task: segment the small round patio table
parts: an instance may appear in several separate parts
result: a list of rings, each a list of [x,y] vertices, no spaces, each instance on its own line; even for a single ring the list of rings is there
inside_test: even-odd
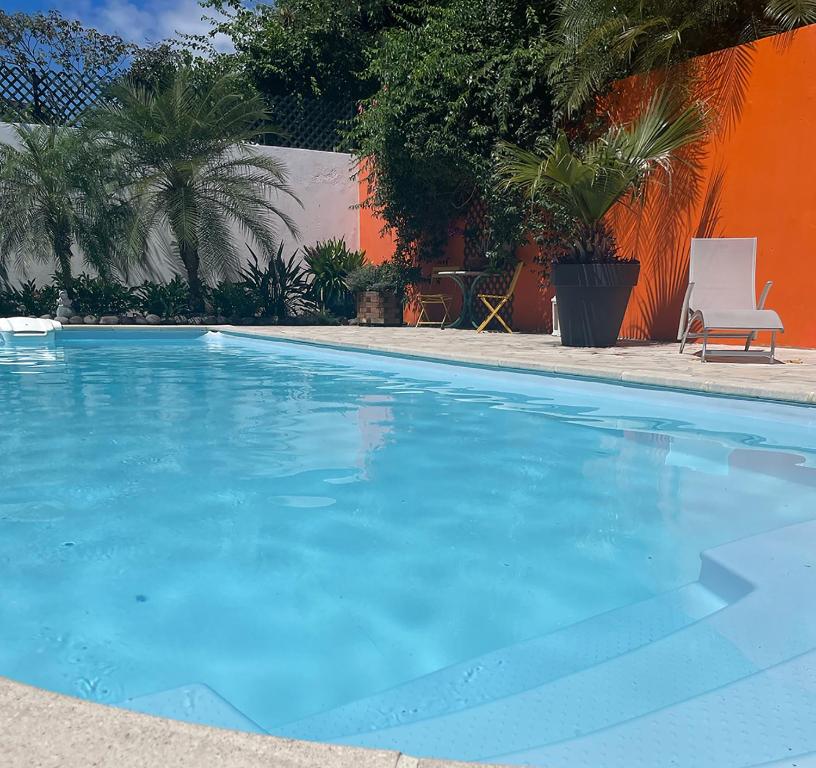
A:
[[[488,273],[484,271],[463,270],[447,270],[436,273],[441,277],[448,277],[456,283],[462,293],[462,311],[455,321],[445,327],[452,328],[468,327],[468,324],[474,328],[478,327],[478,323],[472,317],[472,303],[477,285],[482,278]]]

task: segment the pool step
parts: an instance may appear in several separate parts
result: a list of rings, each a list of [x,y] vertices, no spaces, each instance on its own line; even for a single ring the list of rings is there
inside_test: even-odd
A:
[[[168,690],[128,699],[117,705],[137,712],[198,724],[256,733],[266,733],[263,729],[234,707],[207,685],[196,683]]]
[[[702,768],[805,768],[816,764],[816,652],[810,652],[719,689],[679,704],[583,738],[496,756],[495,762],[502,764],[563,765],[572,768],[596,768],[600,766],[626,766],[630,768],[671,768],[686,765]]]
[[[816,617],[811,606],[816,589],[816,521],[791,526],[717,548],[704,555],[700,583],[715,589],[727,605],[721,610],[705,613],[651,639],[646,631],[643,642],[603,653],[599,662],[588,652],[583,666],[542,682],[533,653],[527,661],[532,677],[525,689],[501,695],[502,684],[494,682],[485,701],[458,700],[440,683],[434,700],[434,679],[444,681],[445,671],[384,694],[289,726],[284,732],[346,744],[395,749],[414,755],[502,763],[623,768],[674,766],[694,768],[743,768],[809,754],[816,746]],[[584,635],[574,627],[563,631],[579,645],[592,642],[596,619],[584,623]],[[431,705],[409,698],[425,690]],[[720,733],[730,746],[715,746]],[[538,667],[547,668],[548,656],[541,656]],[[623,624],[635,620],[635,614],[624,615]],[[507,650],[508,663],[518,649]],[[610,639],[602,637],[599,642],[603,648]],[[649,610],[641,620],[649,624]]]
[[[537,638],[495,651],[408,682],[386,691],[298,721],[273,730],[277,735],[310,740],[332,740],[346,736],[390,728],[466,710],[484,703],[532,689],[629,652],[673,633],[726,606],[727,602],[699,584],[695,583],[635,604],[611,611]]]
[[[688,699],[756,672],[756,667],[732,644],[704,622],[699,622],[627,653],[531,689],[448,714],[377,731],[350,735],[331,741],[381,748],[396,748],[415,755],[497,762],[495,756],[504,756],[533,747],[581,737]]]

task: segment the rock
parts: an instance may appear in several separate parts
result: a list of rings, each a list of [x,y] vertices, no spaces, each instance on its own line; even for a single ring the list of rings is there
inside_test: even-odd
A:
[[[139,325],[144,325],[148,323],[147,319],[144,317],[140,316],[136,316],[133,320],[134,324]]]
[[[48,313],[47,313],[40,316],[40,319],[46,319],[50,320],[53,319],[52,315]]]
[[[98,321],[97,317],[96,317],[92,315],[88,315],[83,318],[83,322],[90,325],[92,324],[96,324]]]
[[[119,317],[114,315],[105,315],[100,318],[99,323],[105,325],[115,325],[119,324]]]
[[[227,323],[227,319],[225,316],[219,315],[216,318],[216,323],[220,325],[226,324]]]
[[[348,320],[348,325],[353,326],[355,326],[359,324],[359,320],[355,317]]]
[[[68,320],[76,315],[75,314],[72,309],[65,307],[60,306],[57,309],[56,319],[61,320]]]
[[[66,319],[66,323],[73,324],[79,325],[80,324],[84,324],[84,320],[82,316],[79,315],[75,315]]]
[[[198,316],[194,316],[188,320],[190,321],[189,322],[194,325],[201,325],[204,323],[204,319],[202,317]]]
[[[215,324],[218,322],[218,318],[214,315],[207,315],[202,318],[204,323],[210,325]]]
[[[188,318],[180,315],[173,318],[173,320],[174,324],[179,325],[187,325],[189,322]]]
[[[145,323],[153,325],[157,325],[161,323],[161,319],[158,315],[152,314],[147,314],[145,318]]]

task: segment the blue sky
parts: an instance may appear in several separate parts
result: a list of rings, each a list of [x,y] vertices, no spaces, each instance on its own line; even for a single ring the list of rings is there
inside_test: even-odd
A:
[[[203,13],[196,0],[3,0],[2,7],[6,12],[23,11],[44,11],[56,9],[66,16],[77,18],[86,24],[107,32],[112,32],[139,43],[156,42],[173,36],[176,32],[197,34],[208,30],[208,25],[200,19]],[[217,41],[223,48],[226,41]]]

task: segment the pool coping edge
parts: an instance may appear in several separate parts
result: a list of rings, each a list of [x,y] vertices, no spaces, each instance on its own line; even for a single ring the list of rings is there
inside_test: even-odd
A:
[[[177,325],[64,325],[62,330],[71,333],[79,331],[101,331],[107,333],[122,331],[139,331],[154,333],[185,331],[202,334],[208,331],[232,336],[383,355],[430,362],[445,363],[488,369],[533,373],[633,386],[638,386],[697,394],[740,398],[750,400],[816,406],[816,389],[803,389],[767,381],[760,386],[710,379],[680,378],[676,375],[661,374],[639,368],[619,369],[595,364],[558,363],[509,360],[498,357],[474,356],[448,352],[441,354],[428,351],[420,353],[403,347],[375,342],[358,343],[303,338],[286,332],[286,326]]]

